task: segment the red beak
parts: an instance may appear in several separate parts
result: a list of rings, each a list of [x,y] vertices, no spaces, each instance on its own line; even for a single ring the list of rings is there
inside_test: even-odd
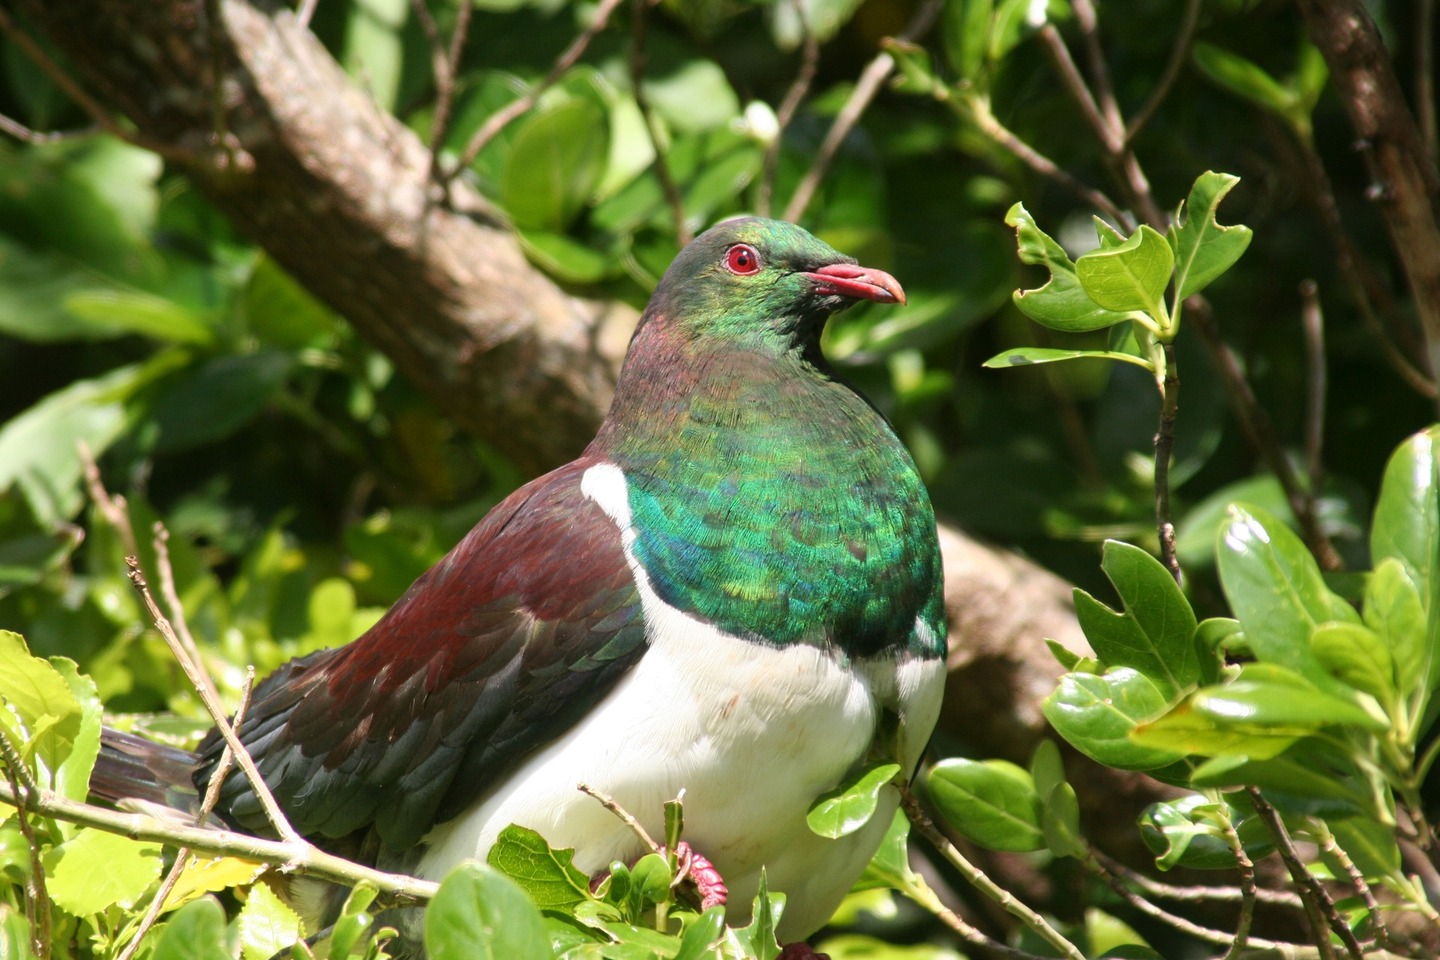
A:
[[[851,264],[835,264],[802,274],[817,283],[815,294],[821,296],[837,295],[857,299],[865,299],[883,303],[906,304],[906,297],[902,287],[896,279],[884,271]]]

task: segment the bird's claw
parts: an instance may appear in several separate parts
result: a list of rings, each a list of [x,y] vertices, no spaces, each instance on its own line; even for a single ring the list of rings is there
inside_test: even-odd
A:
[[[717,868],[705,857],[697,852],[684,840],[676,845],[677,872],[671,886],[677,888],[688,881],[693,884],[700,898],[700,907],[702,911],[727,904],[728,890]]]

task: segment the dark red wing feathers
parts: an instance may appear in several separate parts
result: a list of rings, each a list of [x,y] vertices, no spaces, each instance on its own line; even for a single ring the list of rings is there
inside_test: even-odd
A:
[[[524,486],[495,509],[428,573],[368,632],[349,645],[288,664],[260,686],[241,735],[293,824],[304,834],[339,837],[370,829],[393,851],[414,846],[433,825],[455,816],[481,797],[532,750],[562,734],[615,685],[644,650],[644,626],[639,601],[614,523],[580,492],[581,476],[592,461],[582,459]],[[240,826],[263,832],[265,818],[242,776],[229,775],[219,804],[225,818]],[[207,759],[195,779],[203,784],[220,752],[214,737],[202,747]]]

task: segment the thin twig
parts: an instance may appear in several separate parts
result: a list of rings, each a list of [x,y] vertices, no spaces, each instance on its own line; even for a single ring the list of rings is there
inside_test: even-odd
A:
[[[1440,162],[1440,141],[1437,141],[1434,50],[1435,38],[1435,0],[1419,0],[1416,13],[1416,113],[1420,130],[1422,146],[1432,166]]]
[[[664,848],[653,840],[638,820],[609,795],[581,781],[577,786],[578,790],[592,797],[629,827],[652,853],[663,854]]]
[[[291,826],[248,752],[238,738],[215,691],[214,686],[200,663],[190,659],[175,633],[173,626],[158,607],[135,557],[128,557],[129,578],[142,599],[156,628],[176,657],[190,682],[195,687],[222,737],[234,752],[236,759],[250,783],[271,825],[283,840],[297,846],[311,846]]]
[[[1174,430],[1177,417],[1180,385],[1177,356],[1173,341],[1163,344],[1165,367],[1164,377],[1160,385],[1161,405],[1157,430],[1154,436],[1154,507],[1162,561],[1178,584],[1184,582],[1176,550],[1176,534],[1170,506],[1169,470],[1175,436]]]
[[[20,831],[27,844],[30,858],[30,874],[26,882],[26,922],[32,933],[32,950],[38,960],[48,960],[51,954],[52,932],[50,900],[46,886],[45,871],[41,853],[42,848],[29,821],[27,803],[13,802],[20,811],[16,817]],[[33,798],[40,792],[4,727],[0,727],[0,749],[10,791],[17,797]]]
[[[318,5],[318,0],[301,0],[296,12],[296,19],[301,27],[308,28],[316,8]]]
[[[18,794],[6,784],[0,782],[0,800],[36,813],[138,840],[185,847],[214,856],[231,856],[277,866],[285,870],[350,886],[369,882],[383,893],[417,903],[433,898],[438,885],[418,878],[380,871],[331,854],[309,844],[264,839],[233,831],[191,826],[136,813],[128,813],[71,800],[45,789],[26,795]]]
[[[153,897],[139,925],[117,960],[131,960],[138,950],[146,934],[158,919],[168,897],[189,865],[192,851],[186,847],[179,847],[171,867]],[[233,753],[227,745],[210,777],[205,795],[192,823],[196,827],[202,826],[218,800],[221,788],[233,762]],[[254,666],[248,669],[246,681],[242,689],[240,702],[234,715],[233,726],[239,731],[248,707],[254,679]]]
[[[896,784],[900,794],[902,807],[913,825],[964,878],[981,893],[1000,906],[1069,960],[1084,960],[1083,953],[1040,915],[1009,892],[999,886],[963,855],[935,825],[924,811],[918,799],[907,784]]]
[[[1324,333],[1324,320],[1316,282],[1307,279],[1299,286],[1302,303],[1301,318],[1305,344],[1307,383],[1304,428],[1304,458],[1307,480],[1305,491],[1308,512],[1316,513],[1324,477],[1323,450],[1327,380]]]
[[[776,113],[777,127],[773,140],[767,145],[764,158],[763,173],[757,197],[757,212],[764,217],[770,217],[780,152],[785,132],[812,84],[818,67],[819,57],[819,42],[806,17],[804,5],[800,0],[792,0],[794,12],[800,25],[803,38],[799,68]]]
[[[988,102],[977,95],[954,100],[981,132],[1018,159],[1033,171],[1065,188],[1083,202],[1104,214],[1117,226],[1127,231],[1134,230],[1133,218],[1102,191],[1092,187],[1075,177],[1003,125],[993,113]]]
[[[1335,954],[1326,931],[1327,927],[1338,936],[1353,960],[1362,960],[1364,951],[1354,933],[1340,916],[1331,897],[1323,885],[1306,867],[1295,848],[1292,840],[1279,814],[1256,787],[1247,787],[1246,791],[1259,817],[1275,841],[1277,850],[1302,898],[1311,924],[1314,943],[1323,960],[1334,960]]]
[[[1321,849],[1329,854],[1340,863],[1366,906],[1369,916],[1369,923],[1376,943],[1388,949],[1393,948],[1389,929],[1384,921],[1382,908],[1364,875],[1344,849],[1340,846],[1335,837],[1323,820],[1316,820],[1321,830],[1320,841]]]
[[[1289,459],[1276,441],[1273,426],[1268,415],[1259,402],[1233,350],[1220,337],[1207,303],[1201,296],[1188,298],[1185,304],[1186,314],[1209,350],[1241,427],[1251,445],[1280,484],[1287,501],[1299,524],[1307,545],[1323,569],[1336,570],[1343,568],[1343,562],[1325,534],[1317,515],[1308,508],[1303,487]]]
[[[467,144],[456,167],[447,174],[446,180],[452,179],[459,171],[469,167],[484,148],[505,126],[531,109],[542,94],[552,86],[578,61],[595,37],[604,30],[613,12],[623,0],[603,0],[597,6],[591,23],[556,60],[547,74],[525,94],[489,116]]]
[[[1187,0],[1186,11],[1162,77],[1153,87],[1146,101],[1130,120],[1125,130],[1125,142],[1127,146],[1133,142],[1144,127],[1157,111],[1171,90],[1187,60],[1197,27],[1203,0]]]
[[[1090,857],[1084,861],[1086,866],[1129,905],[1139,912],[1199,940],[1219,945],[1230,946],[1240,940],[1240,933],[1234,934],[1202,926],[1184,917],[1171,913],[1156,905],[1134,891],[1118,876],[1112,873],[1097,859]],[[1277,950],[1292,946],[1283,942],[1252,937],[1248,942],[1253,948]]]
[[[1046,22],[1038,33],[1040,40],[1061,78],[1065,89],[1080,108],[1090,126],[1099,136],[1108,153],[1117,154],[1124,149],[1123,129],[1116,129],[1103,114],[1100,107],[1075,63],[1057,28],[1052,23]]]
[[[139,553],[138,544],[129,516],[125,498],[121,494],[110,495],[103,485],[98,466],[86,442],[80,439],[76,445],[89,497],[99,510],[109,526],[117,532],[124,555],[135,556]]]
[[[93,137],[101,129],[97,126],[72,131],[54,131],[42,132],[36,131],[5,115],[0,115],[0,131],[22,142],[33,145],[41,145]]]
[[[645,67],[646,8],[655,0],[635,0],[633,16],[629,66],[633,97],[641,115],[654,152],[654,164],[656,175],[672,213],[677,241],[683,247],[693,238],[693,232],[685,215],[682,195],[669,167],[662,131],[643,87]]]
[[[200,159],[196,154],[169,144],[156,141],[122,127],[102,105],[92,97],[27,34],[18,28],[4,7],[0,5],[0,31],[10,36],[21,49],[59,88],[71,100],[105,131],[124,141],[185,165],[195,165]]]
[[[895,57],[885,50],[879,54],[865,67],[850,96],[839,112],[826,135],[810,168],[802,178],[785,209],[784,219],[797,222],[804,214],[843,142],[896,66]],[[908,24],[895,39],[900,42],[914,42],[930,29],[943,6],[943,0],[926,0],[916,10]]]
[[[1254,866],[1230,817],[1226,816],[1221,821],[1222,833],[1234,856],[1240,877],[1241,903],[1232,942],[1224,960],[1237,960],[1249,946],[1259,946],[1258,941],[1250,936],[1257,899],[1257,889]]]
[[[1148,895],[1183,902],[1204,902],[1208,901],[1237,902],[1244,898],[1239,887],[1199,885],[1183,886],[1160,882],[1115,860],[1097,848],[1090,848],[1090,854],[1108,870]],[[1257,887],[1254,891],[1257,902],[1296,909],[1303,909],[1303,904],[1297,895],[1287,890],[1277,890]]]
[[[201,654],[190,630],[176,586],[173,569],[168,549],[169,532],[162,522],[156,521],[152,528],[152,542],[156,555],[157,574],[160,592],[168,607],[170,619],[175,628],[177,638],[192,661],[197,664],[201,663]],[[232,723],[238,728],[240,713]],[[209,680],[208,672],[204,677]]]
[[[412,0],[412,6],[431,47],[432,69],[436,86],[436,99],[430,134],[430,176],[438,183],[445,183],[440,159],[444,141],[448,133],[453,109],[457,73],[467,34],[473,3],[461,2],[456,9],[456,19],[448,44],[441,37],[437,26],[423,0]]]

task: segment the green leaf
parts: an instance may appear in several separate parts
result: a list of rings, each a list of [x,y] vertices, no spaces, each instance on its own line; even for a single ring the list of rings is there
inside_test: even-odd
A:
[[[1076,615],[1094,652],[1107,667],[1132,667],[1145,674],[1168,699],[1200,680],[1200,667],[1192,639],[1197,624],[1194,613],[1174,579],[1159,561],[1142,549],[1119,541],[1107,540],[1103,549],[1102,567],[1122,600],[1124,613],[1115,612],[1082,590],[1075,590]]]
[[[345,19],[346,28],[342,61],[346,71],[376,104],[388,112],[394,111],[402,77],[404,56],[403,36],[408,10],[406,0],[358,0]]]
[[[1123,769],[1146,770],[1162,767],[1180,758],[1186,750],[1158,749],[1132,741],[1131,732],[1138,724],[1161,714],[1166,708],[1167,698],[1149,678],[1133,668],[1123,667],[1107,671],[1104,675],[1073,673],[1063,676],[1056,689],[1043,703],[1044,714],[1059,734],[1080,751],[1103,764]]]
[[[161,847],[158,843],[141,842],[93,828],[80,828],[73,838],[45,853],[46,886],[52,900],[65,911],[76,917],[87,917],[117,905],[123,908],[133,907],[159,877],[161,866]]]
[[[150,960],[231,960],[235,955],[223,908],[213,897],[203,897],[186,905],[172,914],[161,930]]]
[[[244,960],[269,960],[299,942],[305,935],[304,924],[294,910],[265,884],[255,884],[249,889],[245,903],[237,919],[237,923]]]
[[[1379,734],[1389,729],[1388,721],[1374,710],[1364,708],[1356,696],[1334,696],[1320,689],[1303,676],[1286,668],[1271,663],[1252,663],[1241,666],[1234,681],[1198,690],[1189,702],[1195,713],[1211,720],[1219,727],[1260,732],[1269,735],[1305,736],[1331,726],[1352,726]]]
[[[1268,74],[1263,68],[1243,57],[1202,41],[1195,44],[1192,50],[1192,57],[1202,73],[1226,90],[1286,118],[1290,116],[1295,104],[1295,94]]]
[[[518,228],[562,233],[593,195],[604,172],[609,132],[603,110],[590,99],[573,97],[530,116],[516,136],[500,182],[500,200]]]
[[[19,726],[10,730],[19,737],[22,754],[37,760],[40,784],[51,789],[61,789],[61,771],[75,747],[86,714],[65,676],[51,664],[30,654],[21,635],[7,630],[0,630],[0,663],[5,665],[0,672],[0,708],[8,707],[15,719],[0,718],[8,729],[17,721]],[[80,785],[83,799],[86,776]],[[74,791],[70,789],[61,790],[69,797]],[[93,763],[93,752],[88,759]]]
[[[903,811],[897,809],[876,853],[852,889],[858,891],[873,889],[904,888],[915,875],[909,865],[908,850],[909,820]]]
[[[1163,715],[1135,726],[1129,736],[1135,746],[1162,751],[1171,751],[1171,756],[1193,754],[1204,756],[1233,755],[1267,760],[1282,753],[1293,745],[1298,738],[1297,734],[1261,727],[1244,727],[1219,723],[1214,716],[1194,710],[1190,701],[1186,700]]]
[[[205,317],[193,310],[167,298],[135,290],[114,289],[110,290],[81,290],[64,297],[63,305],[71,315],[90,324],[92,329],[108,331],[114,335],[135,334],[173,343],[207,345],[215,341],[215,331]]]
[[[1271,515],[1236,504],[1231,507],[1229,524],[1223,529],[1217,555],[1220,578],[1227,598],[1243,629],[1251,651],[1259,660],[1289,668],[1323,689],[1343,696],[1344,686],[1332,678],[1317,659],[1309,641],[1315,625],[1329,621],[1360,623],[1360,619],[1351,606],[1328,589],[1316,562],[1297,536]]]
[[[982,68],[986,66],[986,57],[994,0],[968,0],[968,2],[947,4],[943,7],[941,31],[948,60],[958,79],[973,83]]]
[[[80,723],[66,755],[60,760],[55,779],[55,790],[62,796],[80,803],[88,799],[90,775],[99,752],[103,710],[96,683],[91,677],[79,673],[78,666],[70,659],[58,656],[49,658],[49,664],[64,680],[81,711]],[[71,828],[67,825],[61,828],[68,832]]]
[[[1325,801],[1329,813],[1357,814],[1364,812],[1369,805],[1367,786],[1347,774],[1348,761],[1329,746],[1314,740],[1307,740],[1270,759],[1252,759],[1243,755],[1226,755],[1207,760],[1195,768],[1190,781],[1197,787],[1224,787],[1257,786],[1267,791]]]
[[[765,872],[762,868],[753,907],[751,924],[743,928],[732,928],[730,932],[743,951],[741,955],[750,960],[777,960],[781,951],[774,933],[784,910],[785,897],[783,893],[771,894],[768,890],[768,881]]]
[[[580,284],[596,283],[621,272],[619,259],[605,252],[598,251],[565,235],[542,230],[519,230],[518,235],[522,248],[529,259],[550,274],[565,282]]]
[[[487,856],[487,863],[520,886],[534,904],[543,909],[562,909],[591,898],[588,877],[573,865],[574,849],[553,849],[537,831],[513,824],[502,830]]]
[[[154,416],[159,428],[158,449],[165,451],[185,450],[224,439],[257,417],[281,390],[295,367],[293,354],[277,350],[253,353],[219,356],[182,371],[164,395]]]
[[[1018,766],[1002,760],[976,761],[960,758],[948,758],[935,765],[927,774],[927,786],[938,811],[948,823],[976,842],[990,849],[1021,852],[1041,849],[1046,845],[1041,825],[1041,803],[1030,774]]]
[[[1178,865],[1198,869],[1225,869],[1235,866],[1235,856],[1216,821],[1216,816],[1222,814],[1224,806],[1198,795],[1193,795],[1179,800],[1151,804],[1141,816],[1139,824],[1142,837],[1156,857],[1157,866],[1166,871]]]
[[[1080,359],[1105,360],[1130,363],[1152,371],[1154,366],[1146,359],[1125,352],[1032,347],[1011,348],[985,361],[983,367],[998,369]]]
[[[518,885],[491,867],[475,862],[463,862],[446,877],[424,914],[424,941],[426,950],[431,960],[551,960],[552,953],[539,910]]]
[[[716,906],[709,909],[687,925],[680,939],[680,946],[672,960],[707,960],[714,955],[711,949],[723,935],[725,930],[725,906]]]
[[[1169,232],[1169,241],[1174,250],[1176,265],[1175,271],[1180,300],[1199,292],[1233,265],[1247,249],[1253,234],[1249,228],[1241,225],[1221,227],[1215,219],[1215,210],[1228,192],[1239,182],[1239,178],[1232,175],[1207,171],[1196,180],[1185,203],[1177,213]]]
[[[1042,797],[1048,796],[1055,786],[1066,781],[1063,759],[1057,744],[1053,739],[1047,738],[1040,740],[1032,754],[1030,765],[1030,771],[1037,794]]]
[[[1374,631],[1364,625],[1345,623],[1327,623],[1316,627],[1311,637],[1311,646],[1319,662],[1330,674],[1349,686],[1372,696],[1388,709],[1395,703],[1394,667],[1387,645]]]
[[[700,133],[724,128],[741,113],[740,102],[722,68],[714,61],[698,58],[686,58],[671,72],[662,76],[648,70],[642,85],[651,105],[670,129],[680,134]]]
[[[1394,882],[1404,880],[1405,876],[1394,828],[1367,817],[1349,817],[1326,820],[1326,824],[1338,845],[1368,880]],[[1345,876],[1343,868],[1335,870],[1337,876]],[[1322,849],[1321,856],[1330,859]]]
[[[1376,634],[1386,649],[1384,661],[1392,665],[1392,682],[1401,697],[1422,700],[1429,696],[1426,655],[1426,617],[1420,592],[1410,579],[1403,564],[1396,557],[1387,557],[1379,561],[1366,582],[1363,614],[1365,622]]]
[[[1040,229],[1023,205],[1017,202],[1007,213],[1006,223],[1016,228],[1019,258],[1026,264],[1045,266],[1050,272],[1050,281],[1038,288],[1016,291],[1013,298],[1018,308],[1033,320],[1053,329],[1076,332],[1101,329],[1129,319],[1127,314],[1108,310],[1093,301],[1083,288],[1076,274],[1076,267],[1060,245]]]
[[[1164,303],[1164,294],[1170,280],[1175,258],[1168,243],[1162,235],[1147,225],[1143,225],[1120,246],[1095,250],[1080,257],[1074,264],[1077,277],[1085,293],[1102,308],[1119,312],[1142,311],[1159,322],[1168,316]]]
[[[352,889],[345,902],[340,914],[331,925],[329,940],[329,956],[341,960],[349,956],[353,948],[364,937],[374,921],[374,917],[369,908],[376,898],[378,891],[373,885],[363,882]]]
[[[1055,785],[1048,794],[1043,805],[1041,823],[1046,846],[1054,856],[1083,858],[1087,852],[1081,831],[1078,799],[1074,788],[1068,783],[1062,782]]]
[[[871,820],[877,808],[881,790],[899,774],[901,769],[900,764],[886,763],[860,770],[834,789],[817,798],[807,814],[807,823],[812,831],[820,836],[835,839],[854,833]]]

